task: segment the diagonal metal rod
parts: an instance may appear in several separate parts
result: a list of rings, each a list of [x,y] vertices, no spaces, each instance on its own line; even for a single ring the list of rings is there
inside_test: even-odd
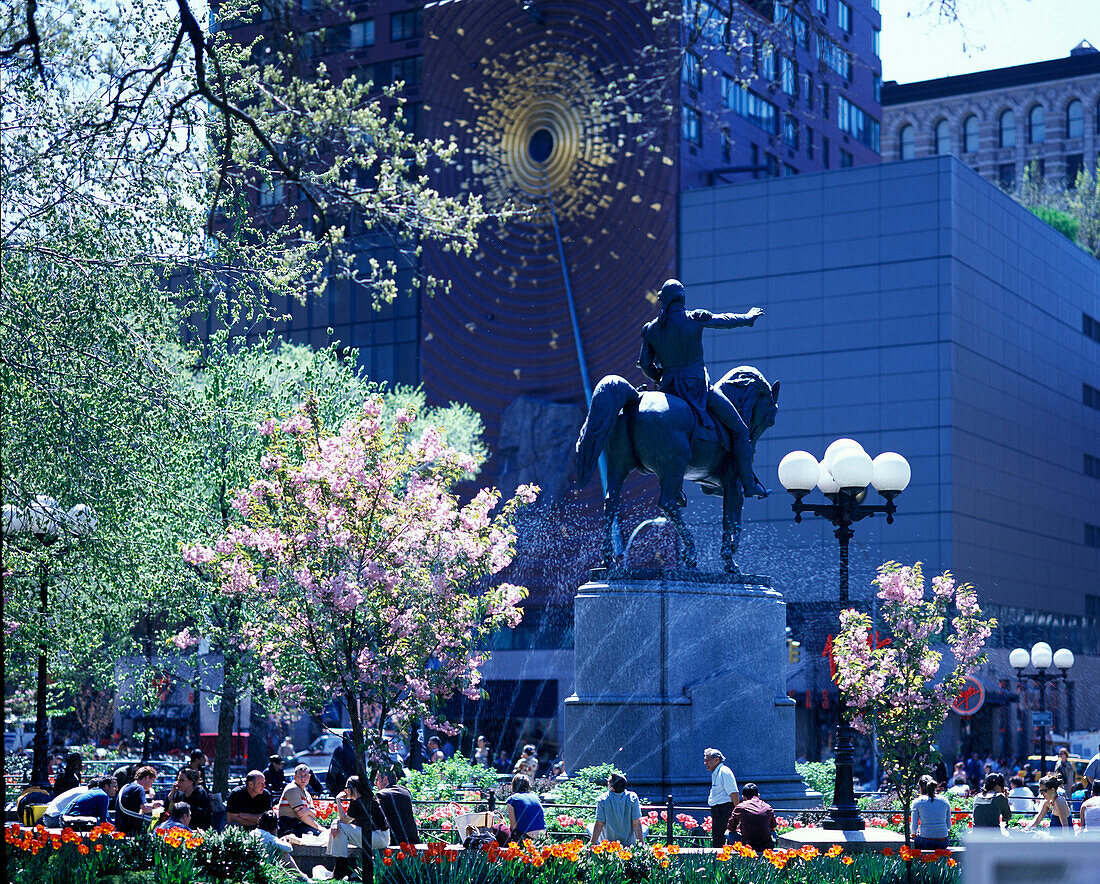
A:
[[[556,215],[554,202],[548,180],[546,183],[546,195],[550,208],[551,216],[564,283],[566,296],[578,361],[582,388],[588,409],[591,410],[592,394],[589,374],[578,322],[568,269],[565,258],[563,243]],[[607,468],[605,455],[601,452],[598,465],[603,493],[606,500],[608,492]]]

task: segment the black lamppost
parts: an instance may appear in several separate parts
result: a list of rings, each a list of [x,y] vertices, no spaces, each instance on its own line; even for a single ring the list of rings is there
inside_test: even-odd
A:
[[[5,542],[16,546],[26,552],[32,552],[35,547],[19,544],[18,537],[34,538],[43,548],[50,549],[61,537],[78,538],[91,534],[98,520],[91,508],[83,504],[78,504],[65,513],[50,496],[39,495],[24,509],[8,503],[3,507],[2,530]],[[48,646],[45,630],[49,609],[50,566],[52,558],[68,552],[68,547],[43,554],[35,569],[39,588],[38,613],[43,632],[38,651],[36,691],[36,716],[31,777],[31,785],[49,788],[47,764],[48,743],[47,690],[47,664]]]
[[[1039,776],[1044,775],[1047,733],[1050,727],[1046,719],[1046,704],[1045,700],[1047,683],[1059,678],[1066,680],[1075,660],[1073,653],[1064,647],[1053,653],[1050,645],[1045,642],[1038,642],[1031,649],[1030,653],[1024,648],[1016,648],[1009,654],[1009,663],[1016,671],[1018,679],[1026,678],[1038,683],[1040,691],[1040,711],[1042,715],[1042,722],[1040,726],[1040,755]],[[1022,672],[1030,663],[1037,672],[1029,673]],[[1057,673],[1048,672],[1052,664],[1061,671]]]
[[[796,522],[801,522],[804,513],[820,516],[835,526],[834,534],[839,542],[839,605],[842,610],[849,603],[849,544],[854,523],[876,514],[885,514],[888,523],[892,523],[896,508],[893,499],[906,488],[912,475],[909,464],[901,455],[891,452],[884,453],[872,460],[858,443],[849,439],[839,439],[829,445],[821,462],[808,452],[797,451],[786,454],[779,466],[779,481],[795,497],[792,506]],[[853,784],[854,750],[851,727],[847,719],[844,695],[838,691],[838,723],[835,750],[835,779],[833,803],[822,823],[822,828],[834,830],[862,830],[865,826],[855,799]],[[825,504],[804,503],[803,499],[816,485],[830,502]],[[887,502],[880,505],[864,504],[868,485],[872,485]]]

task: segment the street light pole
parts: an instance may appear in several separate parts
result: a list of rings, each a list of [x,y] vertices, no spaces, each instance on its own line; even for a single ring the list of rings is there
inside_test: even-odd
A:
[[[884,514],[888,523],[892,523],[896,508],[893,499],[907,487],[911,474],[908,463],[898,453],[884,453],[873,461],[854,440],[842,439],[830,444],[821,463],[808,452],[796,451],[785,456],[779,466],[779,480],[794,497],[792,505],[796,523],[800,523],[805,513],[825,518],[834,526],[834,534],[839,544],[839,576],[838,599],[841,610],[849,603],[849,542],[854,535],[852,524],[875,514]],[[843,693],[838,690],[838,722],[835,749],[835,777],[833,803],[821,825],[824,829],[850,831],[866,828],[853,793],[854,757],[853,730],[848,721],[846,702]],[[816,485],[831,502],[826,504],[804,503],[803,499]],[[873,484],[885,500],[884,504],[864,504],[868,484]]]
[[[1043,775],[1045,769],[1047,733],[1048,726],[1046,722],[1046,684],[1059,678],[1068,681],[1068,672],[1074,664],[1074,655],[1069,649],[1061,648],[1053,654],[1050,645],[1045,642],[1037,642],[1029,652],[1023,648],[1016,648],[1009,654],[1009,663],[1016,671],[1018,679],[1026,678],[1038,683],[1040,694],[1040,712],[1043,718],[1040,728],[1040,753],[1039,776]],[[1022,671],[1030,664],[1037,671],[1031,674]],[[1049,672],[1052,665],[1061,670],[1060,674]]]
[[[47,658],[48,648],[44,630],[38,649],[36,691],[36,717],[35,732],[32,743],[33,751],[31,778],[31,785],[49,787],[48,773],[47,698]],[[48,613],[48,591],[49,569],[48,559],[43,559],[39,566],[39,611],[40,623],[44,626]]]

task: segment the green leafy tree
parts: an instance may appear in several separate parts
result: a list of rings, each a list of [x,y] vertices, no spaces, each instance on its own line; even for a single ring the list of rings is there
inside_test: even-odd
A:
[[[1048,224],[1100,260],[1100,164],[1093,169],[1081,168],[1071,188],[1041,176],[1037,162],[1033,162],[1026,167],[1019,183],[1008,190],[1010,196]]]
[[[204,348],[202,361],[185,380],[195,405],[191,437],[180,445],[179,500],[187,502],[179,527],[178,544],[194,536],[227,531],[233,522],[232,492],[251,483],[261,471],[259,461],[265,447],[259,428],[264,421],[309,399],[327,424],[339,425],[354,415],[364,399],[381,391],[354,368],[355,352],[340,357],[334,348],[318,351],[300,345],[263,343],[235,349],[231,336],[217,334]],[[246,596],[227,596],[193,569],[188,580],[180,581],[184,598],[174,598],[175,617],[165,612],[172,645],[179,651],[192,651],[204,638],[216,663],[214,677],[205,679],[218,704],[218,735],[214,757],[213,786],[220,791],[226,786],[235,710],[242,694],[252,692],[254,701],[264,694],[256,656],[242,650],[248,643],[245,626],[263,616],[264,607]],[[410,438],[419,438],[431,425],[439,425],[445,438],[480,464],[484,457],[481,419],[466,406],[427,409],[421,389],[400,388],[380,396],[384,412],[391,415],[403,408],[419,407],[420,417],[409,429]],[[285,715],[287,710],[276,704],[275,711]]]

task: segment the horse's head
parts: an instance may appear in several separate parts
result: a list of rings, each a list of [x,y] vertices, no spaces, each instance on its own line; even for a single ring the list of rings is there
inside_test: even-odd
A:
[[[738,409],[748,428],[751,440],[754,445],[765,431],[774,425],[778,409],[777,403],[780,385],[778,381],[772,386],[757,369],[751,366],[741,366],[729,371],[717,384]]]

